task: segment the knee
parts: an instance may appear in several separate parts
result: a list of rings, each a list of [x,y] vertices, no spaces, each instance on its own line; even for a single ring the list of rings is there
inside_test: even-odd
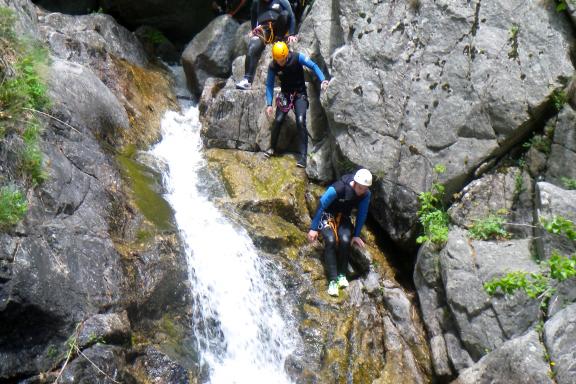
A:
[[[282,123],[284,119],[284,116],[282,114],[278,114],[275,118],[275,123],[278,128]]]
[[[305,115],[298,115],[296,119],[296,121],[297,125],[301,128],[305,128],[306,126],[306,120]]]
[[[260,48],[261,43],[260,38],[256,37],[252,37],[249,42],[248,49],[248,55],[253,55],[257,53]]]
[[[351,237],[350,233],[342,233],[344,234],[340,234],[340,240],[341,244],[347,246],[349,245],[351,241]]]
[[[324,236],[324,244],[326,249],[336,248],[336,240],[334,236]]]

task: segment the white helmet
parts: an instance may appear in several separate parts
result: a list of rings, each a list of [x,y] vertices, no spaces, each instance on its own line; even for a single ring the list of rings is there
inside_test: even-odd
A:
[[[359,184],[365,186],[370,187],[372,184],[372,174],[366,169],[359,169],[354,176],[354,181]]]

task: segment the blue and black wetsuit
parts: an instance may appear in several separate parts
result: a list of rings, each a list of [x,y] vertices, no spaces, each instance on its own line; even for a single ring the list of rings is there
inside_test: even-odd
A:
[[[302,53],[290,52],[287,58],[285,65],[281,66],[273,60],[269,67],[266,84],[266,93],[267,105],[271,106],[273,101],[274,83],[277,75],[280,81],[281,91],[279,98],[284,101],[284,109],[279,105],[276,110],[275,120],[271,135],[271,148],[275,150],[282,123],[290,108],[293,107],[296,118],[296,123],[299,134],[299,146],[300,158],[299,163],[305,166],[306,160],[308,139],[306,125],[306,112],[308,105],[307,95],[303,65],[312,69],[320,81],[325,81],[324,75],[316,63]]]
[[[251,25],[253,30],[259,25],[266,25],[268,22],[272,22],[273,33],[277,40],[283,40],[287,32],[293,36],[296,32],[296,24],[294,14],[291,6],[288,0],[254,0],[251,10]],[[245,78],[252,84],[258,62],[266,44],[258,36],[253,36],[249,42],[248,50],[245,61]]]
[[[352,237],[359,237],[362,228],[366,220],[370,202],[371,194],[369,190],[363,196],[357,196],[351,185],[355,174],[347,174],[330,186],[322,196],[310,229],[321,232],[325,243],[324,257],[329,281],[336,280],[338,274],[346,274],[350,249],[350,244]],[[352,225],[350,216],[354,208],[358,208],[355,226]],[[337,226],[337,235],[330,224],[330,220],[335,220],[339,222]]]

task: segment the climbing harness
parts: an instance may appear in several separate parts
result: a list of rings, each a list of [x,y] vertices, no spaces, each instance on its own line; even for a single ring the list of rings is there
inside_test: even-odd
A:
[[[253,36],[257,36],[259,38],[266,44],[271,44],[274,40],[275,35],[274,37],[273,25],[272,21],[269,21],[265,24],[261,24],[254,28],[252,32]]]
[[[321,230],[329,226],[332,230],[335,236],[336,244],[339,244],[338,229],[341,221],[342,215],[341,213],[338,213],[335,218],[332,214],[324,212],[321,217],[321,220],[319,225],[319,229]]]
[[[289,111],[294,108],[294,100],[296,99],[297,93],[297,92],[288,93],[280,92],[279,92],[276,98],[276,105],[281,111],[285,113]]]

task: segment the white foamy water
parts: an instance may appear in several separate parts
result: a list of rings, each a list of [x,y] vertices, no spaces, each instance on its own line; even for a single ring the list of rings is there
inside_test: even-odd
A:
[[[285,360],[296,347],[298,330],[280,307],[285,291],[277,275],[277,266],[259,257],[251,240],[244,231],[225,218],[205,194],[200,171],[207,166],[203,157],[197,108],[191,106],[182,113],[168,112],[162,120],[163,140],[152,149],[153,154],[167,163],[170,172],[164,176],[168,193],[165,197],[175,211],[175,219],[185,246],[192,291],[195,303],[195,328],[201,360],[209,366],[210,383],[221,384],[290,383],[284,368]]]

